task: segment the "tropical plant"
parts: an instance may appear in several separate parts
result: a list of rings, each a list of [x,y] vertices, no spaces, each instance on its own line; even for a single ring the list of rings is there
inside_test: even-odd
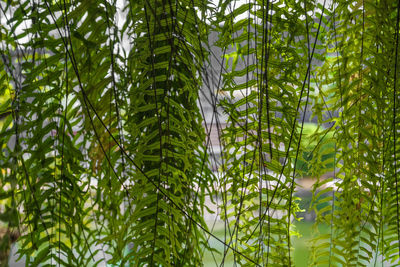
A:
[[[313,177],[314,173],[318,174],[322,174],[327,173],[333,171],[335,158],[335,144],[332,131],[329,131],[322,135],[323,127],[319,128],[317,124],[311,123],[303,123],[303,133],[302,139],[300,144],[300,148],[304,151],[299,157],[296,163],[296,171],[305,176]],[[322,165],[322,169],[317,170],[311,167],[316,166],[315,161],[320,161]],[[319,149],[317,152],[314,150]]]
[[[98,266],[108,264],[123,266],[202,266],[204,250],[222,255],[222,264],[231,254],[236,264],[247,266],[294,266],[292,238],[298,234],[294,226],[300,208],[295,194],[297,179],[305,175],[298,163],[308,160],[306,173],[316,177],[312,207],[317,214],[316,225],[323,223],[330,225],[330,235],[315,234],[311,265],[363,266],[379,261],[398,266],[400,251],[400,218],[398,172],[398,84],[399,3],[384,0],[332,1],[260,0],[211,2],[195,0],[139,0],[25,1],[1,0],[0,5],[0,122],[0,181],[1,219],[9,230],[18,234],[18,253],[26,258],[27,265]],[[210,149],[210,126],[204,119],[203,98],[213,107],[212,121],[218,129],[221,149],[220,161],[216,162]],[[217,215],[224,223],[224,237],[215,236],[205,221],[206,199],[218,206]],[[310,112],[317,118],[321,130],[303,131]],[[210,238],[223,245],[223,250],[217,251],[209,245]],[[329,168],[335,172],[329,179],[318,179]],[[211,165],[219,164],[219,173],[212,173]],[[222,50],[221,59],[214,54]]]

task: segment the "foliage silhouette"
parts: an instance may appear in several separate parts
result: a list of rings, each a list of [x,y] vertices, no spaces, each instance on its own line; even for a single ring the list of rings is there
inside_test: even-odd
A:
[[[98,266],[109,264],[124,266],[202,266],[204,250],[223,256],[215,265],[223,265],[227,256],[232,254],[236,264],[247,266],[294,266],[292,238],[298,234],[293,224],[300,209],[295,193],[304,171],[300,165],[307,159],[307,172],[315,177],[312,208],[317,214],[316,223],[330,224],[331,234],[318,234],[317,227],[310,261],[311,265],[363,266],[380,261],[397,267],[400,254],[400,239],[398,171],[399,152],[398,85],[399,2],[380,0],[336,1],[254,0],[238,2],[233,0],[221,1],[217,4],[200,0],[26,1],[1,0],[0,5],[0,123],[0,182],[1,218],[7,228],[5,240],[18,237],[19,254],[26,257],[27,265]],[[224,238],[217,237],[203,219],[211,204],[218,206],[216,216],[224,222]],[[304,131],[305,123],[313,118],[321,127],[314,132]],[[208,244],[211,238],[224,245],[223,251],[217,251]],[[212,144],[211,133],[215,126],[219,144]],[[333,170],[332,178],[321,178],[328,166]],[[9,241],[1,243],[3,252],[10,249]],[[212,109],[211,119],[206,119],[206,105]]]

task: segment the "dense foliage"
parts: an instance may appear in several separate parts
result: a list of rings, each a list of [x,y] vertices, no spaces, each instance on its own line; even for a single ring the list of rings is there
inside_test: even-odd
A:
[[[204,251],[222,255],[221,266],[230,254],[237,264],[245,266],[293,266],[292,237],[297,235],[294,223],[300,210],[295,193],[302,176],[315,176],[312,207],[317,215],[316,224],[330,224],[330,234],[319,234],[316,226],[310,265],[359,266],[380,262],[397,267],[400,254],[399,132],[398,55],[400,2],[381,0],[336,1],[256,0],[239,1],[227,0],[214,4],[205,0],[102,0],[23,1],[1,0],[0,5],[0,218],[7,228],[0,243],[0,260],[5,266],[10,245],[18,237],[19,254],[26,258],[27,266],[103,266],[107,263],[122,266],[202,266]],[[206,203],[216,204],[217,215],[224,223],[224,238],[217,237],[203,219],[205,212],[213,212]],[[210,135],[212,126],[217,128],[220,150],[217,161],[212,150]],[[203,106],[205,99],[213,110],[211,122],[206,120]],[[209,244],[210,239],[224,245],[222,251],[216,251]],[[319,123],[315,130],[304,124],[310,119]]]

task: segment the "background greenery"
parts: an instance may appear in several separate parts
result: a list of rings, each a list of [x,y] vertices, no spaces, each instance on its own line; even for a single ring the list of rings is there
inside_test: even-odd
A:
[[[2,265],[6,265],[9,247],[17,238],[19,255],[26,258],[26,266],[102,266],[109,264],[124,266],[202,266],[205,252],[217,258],[216,265],[233,264],[244,266],[292,266],[297,260],[298,217],[301,211],[299,192],[300,177],[313,177],[311,208],[316,217],[311,242],[308,265],[363,266],[379,263],[398,267],[400,253],[399,158],[399,100],[398,57],[400,4],[395,1],[382,0],[330,1],[264,0],[211,2],[204,0],[56,0],[0,0],[0,183],[1,219],[5,224],[0,245]],[[213,153],[210,138],[212,124],[217,128],[219,154]],[[213,109],[211,123],[205,120],[203,98]],[[220,228],[212,229],[204,219],[213,212]],[[317,130],[304,123],[309,121],[317,123]]]

